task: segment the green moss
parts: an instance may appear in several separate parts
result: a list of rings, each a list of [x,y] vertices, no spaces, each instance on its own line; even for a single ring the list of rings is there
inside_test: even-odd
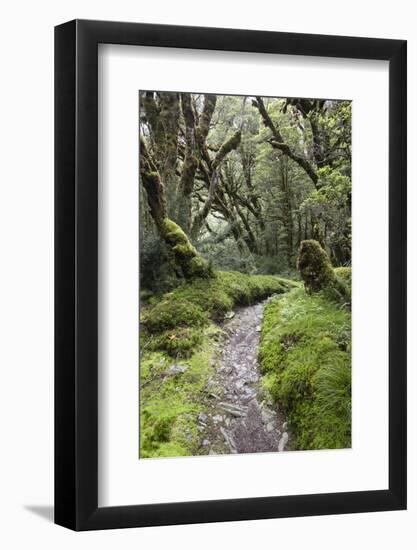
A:
[[[165,458],[183,456],[187,456],[187,449],[179,444],[171,442],[160,442],[153,448],[149,449],[145,449],[141,455],[141,458]]]
[[[343,280],[350,290],[351,289],[352,273],[352,268],[350,267],[338,267],[334,269],[336,276]]]
[[[166,331],[152,339],[150,343],[149,349],[154,350],[161,350],[166,352],[173,357],[189,357],[198,346],[202,343],[203,337],[203,331],[199,329],[184,327],[176,328],[178,329]]]
[[[171,300],[169,293],[163,300],[147,310],[143,316],[143,322],[147,330],[152,333],[159,333],[171,329],[175,329],[178,327],[185,327],[189,326],[196,327],[202,326],[208,322],[208,314],[200,307],[186,300]]]
[[[174,374],[169,369],[177,362],[164,353],[147,351],[142,357],[140,371],[140,458],[197,455],[200,451],[200,440],[197,425],[198,414],[203,410],[203,406],[206,386],[211,374],[212,340],[217,337],[218,330],[210,328],[203,334],[202,342],[191,358],[181,363],[185,371]]]
[[[142,321],[150,332],[159,332],[179,326],[189,326],[194,327],[204,325],[209,318],[215,320],[223,318],[224,314],[236,305],[245,305],[257,302],[275,293],[283,293],[296,286],[294,282],[273,276],[251,276],[236,272],[217,272],[214,276],[208,279],[199,278],[185,283],[157,300],[153,300],[154,305],[144,313]]]
[[[215,158],[213,162],[213,169],[217,168],[221,162],[230,151],[237,148],[241,141],[241,130],[237,130],[227,141],[225,141],[222,145],[217,153]]]
[[[288,416],[294,439],[294,446],[299,449],[343,448],[350,447],[351,413],[351,335],[350,330],[351,322],[350,313],[325,299],[321,294],[308,295],[301,289],[296,289],[283,296],[275,298],[265,307],[260,348],[260,363],[264,374],[262,384],[265,390],[279,406],[283,408]]]
[[[182,229],[173,221],[168,218],[165,218],[162,223],[165,239],[173,246],[178,244],[182,244],[187,245],[189,241],[186,235]]]
[[[187,244],[178,244],[173,247],[173,250],[176,255],[178,255],[183,258],[191,258],[195,257],[195,250],[191,245]]]
[[[196,279],[191,283],[187,283],[179,287],[172,292],[170,298],[175,302],[186,301],[206,311],[210,318],[214,319],[221,318],[223,314],[232,308],[234,303],[229,295],[228,290],[222,285],[218,273],[213,279]]]
[[[142,309],[140,383],[140,418],[141,422],[140,457],[158,457],[195,455],[202,452],[197,424],[198,413],[204,410],[207,383],[213,374],[211,365],[214,355],[214,344],[221,331],[212,321],[223,318],[225,313],[238,304],[250,304],[275,293],[282,293],[296,286],[293,282],[273,276],[250,276],[235,272],[221,272],[210,278],[197,278],[186,282],[171,292],[149,300],[149,305]],[[178,362],[187,367],[184,371],[174,375],[170,374],[169,367]]]
[[[306,240],[301,243],[298,257],[297,266],[303,280],[305,287],[308,292],[317,292],[322,290],[334,281],[335,277],[329,257],[317,241],[313,240]]]
[[[335,274],[328,255],[318,242],[314,240],[307,240],[301,242],[297,263],[297,267],[304,283],[305,289],[308,293],[312,293],[323,292],[327,299],[341,302],[348,305],[350,302],[350,292],[344,280]]]
[[[191,258],[190,262],[187,264],[186,269],[183,265],[183,270],[185,269],[186,276],[188,279],[203,278],[208,278],[213,277],[213,271],[211,267],[208,262],[199,256],[196,256]]]
[[[207,261],[202,258],[189,240],[187,236],[180,226],[167,217],[161,222],[161,232],[164,239],[172,251],[175,263],[181,270],[184,276],[188,280],[199,277],[208,278],[212,276],[212,271],[210,266]]]
[[[199,278],[185,283],[171,292],[164,295],[158,299],[150,300],[151,305],[142,311],[142,345],[146,344],[149,350],[168,352],[173,357],[187,357],[202,341],[202,328],[208,326],[211,320],[223,319],[224,315],[236,305],[245,305],[257,302],[274,293],[282,293],[295,286],[293,282],[272,276],[250,276],[235,272],[218,272],[215,277],[208,279]]]

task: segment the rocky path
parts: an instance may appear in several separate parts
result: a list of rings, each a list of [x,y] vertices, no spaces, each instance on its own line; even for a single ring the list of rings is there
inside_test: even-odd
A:
[[[212,389],[211,397],[207,413],[199,413],[199,428],[202,438],[202,446],[211,454],[248,453],[282,451],[290,448],[290,440],[285,417],[262,398],[259,384],[260,376],[258,357],[258,346],[260,337],[263,309],[266,302],[241,308],[236,311],[231,319],[226,320],[222,326],[226,336],[219,348],[219,358],[214,376],[210,382],[208,390]]]

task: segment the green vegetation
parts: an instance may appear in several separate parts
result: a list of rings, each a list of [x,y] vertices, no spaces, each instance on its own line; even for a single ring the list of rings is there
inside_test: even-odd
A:
[[[238,271],[250,274],[294,274],[301,241],[316,240],[324,247],[333,266],[345,266],[351,263],[351,102],[319,99],[253,97],[147,91],[140,94],[139,132],[140,136],[140,198],[141,286],[157,293],[173,289],[182,279],[210,278],[215,270]]]
[[[144,310],[142,318],[143,327],[150,336],[158,336],[163,339],[179,340],[178,330],[181,334],[181,339],[186,345],[188,352],[187,340],[194,334],[201,332],[201,327],[208,324],[210,320],[219,320],[236,305],[246,305],[253,304],[273,294],[278,294],[293,288],[297,284],[284,278],[268,275],[259,275],[251,276],[237,272],[225,272],[219,271],[213,277],[196,279],[179,286],[172,291],[161,296],[151,299],[151,305]],[[168,351],[165,345],[159,348],[160,340],[156,339],[157,344],[152,346]],[[175,350],[175,356],[181,350]],[[184,333],[186,327],[190,330]]]
[[[216,335],[215,331],[212,329],[204,335],[203,340],[191,357],[179,365],[175,360],[164,353],[158,352],[148,352],[143,355],[141,362],[140,382],[141,386],[140,397],[140,415],[141,429],[140,454],[141,458],[194,455],[199,454],[199,442],[197,428],[197,415],[202,409],[202,401],[204,397],[204,391],[211,369],[210,361],[213,352],[211,344]],[[174,367],[179,367],[177,373]]]
[[[326,252],[318,242],[312,239],[301,242],[297,265],[301,275],[306,291],[311,294],[312,293],[322,292],[326,294],[327,298],[331,300],[341,301],[347,304],[350,302],[350,292],[343,278],[339,277],[333,269],[329,258]]]
[[[351,267],[338,267],[334,269],[335,274],[341,279],[344,281],[350,291],[351,291],[352,271]]]
[[[207,397],[206,387],[209,377],[213,374],[214,346],[222,331],[212,321],[223,319],[225,314],[237,305],[249,305],[274,294],[279,294],[297,286],[294,282],[275,276],[250,276],[236,272],[218,272],[212,277],[186,282],[171,292],[151,299],[149,305],[143,308],[141,336],[140,399],[141,437],[141,457],[162,457],[200,454],[197,426],[197,416],[204,408]]]
[[[260,349],[260,363],[264,374],[263,385],[265,389],[288,416],[290,426],[294,439],[294,447],[300,449],[325,449],[351,447],[351,324],[350,313],[320,294],[308,295],[301,289],[295,289],[283,296],[274,298],[265,308]]]
[[[264,375],[263,386],[288,416],[293,443],[297,449],[332,448],[350,446],[350,341],[351,264],[351,102],[340,100],[230,96],[181,92],[142,91],[139,98],[140,254],[141,321],[140,340],[140,453],[142,457],[193,455],[202,453],[197,417],[208,405],[222,332],[219,326],[234,307],[251,305],[278,293],[266,307],[259,354]],[[259,332],[259,318],[256,312],[254,328]]]
[[[181,228],[173,221],[167,218],[163,218],[162,225],[161,234],[167,244],[170,246],[175,264],[181,269],[183,276],[187,279],[192,279],[198,277],[207,278],[212,276],[212,271],[210,266],[207,261],[200,256],[195,248],[190,242],[187,236]]]

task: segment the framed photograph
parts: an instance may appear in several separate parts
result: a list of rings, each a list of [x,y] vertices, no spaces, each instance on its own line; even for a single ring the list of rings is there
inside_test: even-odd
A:
[[[76,530],[85,530],[406,509],[406,41],[395,40],[77,20],[55,27],[55,523]]]

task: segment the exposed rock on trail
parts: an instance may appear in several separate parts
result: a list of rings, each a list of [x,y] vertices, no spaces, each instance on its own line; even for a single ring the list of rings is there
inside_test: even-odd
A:
[[[284,451],[290,447],[290,439],[286,427],[286,418],[269,404],[262,400],[259,384],[260,374],[258,360],[258,349],[264,302],[250,306],[239,308],[233,317],[226,319],[223,324],[225,336],[215,373],[210,385],[218,391],[213,392],[207,412],[199,415],[200,429],[205,448],[208,448],[207,440],[210,444],[209,454],[247,453]]]

